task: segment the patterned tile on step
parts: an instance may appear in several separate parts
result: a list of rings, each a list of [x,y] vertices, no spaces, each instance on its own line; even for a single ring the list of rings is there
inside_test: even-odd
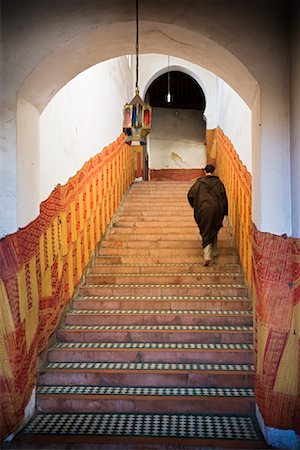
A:
[[[130,277],[143,278],[148,277],[146,278],[157,277],[171,277],[175,276],[188,277],[194,277],[198,276],[202,277],[209,276],[218,276],[227,277],[239,275],[239,274],[227,272],[210,272],[186,273],[182,272],[184,273],[156,273],[138,274],[116,273],[112,273],[90,274],[90,276],[94,276],[101,277],[110,276],[125,277],[123,278]]]
[[[140,349],[154,349],[171,350],[169,349],[178,350],[226,350],[253,350],[253,344],[247,343],[161,343],[129,342],[123,342],[119,343],[111,342],[106,342],[102,343],[97,342],[93,343],[87,342],[83,343],[71,342],[59,342],[54,345],[54,348],[67,349]]]
[[[211,301],[218,300],[234,300],[239,301],[244,300],[248,300],[248,297],[242,296],[127,296],[102,296],[94,295],[86,296],[87,295],[78,297],[81,300],[113,300],[111,299],[118,300],[145,300],[149,301],[154,300],[175,300],[173,301],[182,300],[198,300],[202,301],[211,300]]]
[[[222,331],[252,331],[252,326],[242,326],[238,325],[234,326],[226,325],[68,325],[63,328],[63,330],[70,331],[76,331],[74,330],[83,331],[87,330],[92,331],[124,331],[122,330],[130,331],[134,330],[135,331]]]
[[[77,435],[130,436],[166,437],[210,439],[252,440],[257,441],[262,439],[255,420],[247,416],[221,415],[175,414],[132,414],[118,413],[94,414],[90,413],[72,414],[55,414],[49,414],[37,415],[30,421],[23,431],[24,434],[45,435]]]
[[[192,263],[187,263],[189,262],[185,263],[145,263],[141,264],[131,263],[115,264],[114,262],[113,267],[184,267],[188,265],[189,266],[198,266],[202,264]],[[94,266],[98,267],[98,266],[102,267],[111,266],[112,264],[99,264],[95,263]],[[239,267],[238,264],[234,263],[227,263],[223,265],[230,266]],[[109,258],[108,254],[104,257]]]
[[[205,284],[199,283],[201,284],[104,284],[106,285],[90,284],[84,286],[93,287],[99,287],[112,288],[117,286],[119,288],[127,288],[131,287],[132,288],[136,287],[143,288],[141,287],[148,288],[153,287],[153,288],[157,287],[176,288],[195,288],[199,287],[206,288],[245,288],[245,285],[241,284]]]
[[[180,371],[220,371],[231,372],[233,371],[244,372],[254,371],[254,365],[248,364],[233,364],[185,363],[136,362],[59,362],[47,363],[46,369],[56,369],[79,370],[123,370],[127,371],[134,370],[165,370],[169,371],[173,370]]]
[[[253,397],[255,391],[251,388],[237,387],[153,387],[138,387],[132,386],[128,387],[124,386],[92,386],[76,385],[62,386],[53,385],[49,386],[37,386],[37,394],[44,395],[91,395],[142,396],[184,396],[193,397],[197,396],[206,397]]]
[[[252,316],[252,312],[245,310],[153,310],[155,309],[147,310],[140,310],[136,309],[132,310],[124,310],[120,309],[114,310],[102,310],[78,309],[74,309],[69,312],[72,314],[92,314],[96,315],[123,314],[138,314],[142,315],[147,314],[157,314],[162,315],[166,314],[171,315],[196,315],[194,314],[205,315],[241,315]]]

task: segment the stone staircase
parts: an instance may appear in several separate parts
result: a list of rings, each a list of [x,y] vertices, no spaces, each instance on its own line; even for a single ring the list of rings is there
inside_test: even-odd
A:
[[[201,242],[186,195],[191,183],[183,182],[143,182],[134,184],[123,202],[105,238],[101,243],[62,327],[57,332],[57,341],[48,351],[48,361],[40,371],[37,392],[37,414],[15,439],[23,449],[29,442],[32,448],[114,448],[119,449],[266,448],[254,416],[252,325],[251,301],[248,296],[233,240],[228,230],[223,228],[219,234],[219,255],[215,265],[203,268]]]

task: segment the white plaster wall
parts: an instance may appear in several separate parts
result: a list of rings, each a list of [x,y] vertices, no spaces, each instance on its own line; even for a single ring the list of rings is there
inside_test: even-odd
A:
[[[67,182],[68,178],[76,173],[88,159],[96,154],[118,137],[122,131],[122,122],[123,118],[122,111],[123,105],[130,100],[133,95],[132,88],[132,74],[126,57],[120,57],[101,63],[83,72],[73,79],[55,96],[42,113],[40,124],[40,201],[48,197],[52,190],[58,183],[63,184]]]
[[[39,143],[40,135],[40,117],[38,112],[34,106],[26,101],[21,99],[18,103],[17,118],[17,139],[19,150],[17,160],[17,170],[19,174],[17,181],[17,196],[19,206],[17,210],[17,223],[18,227],[22,227],[26,225],[39,214],[40,194],[40,165],[41,159]]]
[[[218,77],[217,82],[217,93],[216,106],[218,110],[218,124],[225,134],[231,141],[241,160],[251,174],[252,172],[252,133],[251,110],[236,92],[222,80]]]
[[[202,115],[200,111],[182,109],[178,110],[169,108],[154,108],[152,119],[152,126],[149,139],[149,168],[158,170],[161,169],[179,169],[200,168],[205,166],[206,159],[202,123]]]
[[[300,10],[299,3],[294,2],[294,6],[292,28],[293,44],[291,54],[291,124],[291,170],[292,192],[292,235],[297,238],[300,238],[300,188],[299,184],[300,174],[300,98],[300,28]]]

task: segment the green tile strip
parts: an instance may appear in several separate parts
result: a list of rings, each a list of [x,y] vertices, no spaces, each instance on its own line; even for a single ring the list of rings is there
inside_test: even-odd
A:
[[[187,396],[192,397],[196,396],[213,397],[253,397],[255,391],[251,388],[235,387],[170,387],[148,387],[98,386],[80,386],[82,385],[58,386],[54,385],[52,386],[39,386],[37,389],[37,394],[50,395],[90,395],[135,396]]]
[[[164,349],[169,350],[171,349],[180,350],[184,349],[189,350],[237,350],[253,350],[253,345],[249,343],[179,343],[160,343],[128,342],[121,343],[109,342],[100,343],[96,342],[92,343],[88,342],[81,343],[69,342],[57,342],[53,348],[68,349],[141,349]]]
[[[171,414],[135,414],[115,413],[99,414],[84,413],[80,414],[50,414],[38,415],[33,419],[29,423],[23,431],[24,434],[45,435],[75,435],[120,436],[167,437],[194,439],[217,439],[252,440],[257,441],[261,439],[256,423],[252,418],[244,416],[224,415]]]
[[[176,363],[138,362],[60,362],[53,362],[47,364],[46,369],[57,369],[80,370],[154,370],[165,370],[188,371],[192,370],[201,371],[201,370],[208,371],[225,371],[229,372],[233,371],[246,372],[254,370],[254,366],[250,364],[218,364],[186,363]]]
[[[70,331],[121,331],[125,330],[144,331],[190,331],[235,331],[252,331],[253,328],[250,326],[240,326],[218,325],[70,325],[64,327],[63,330]]]

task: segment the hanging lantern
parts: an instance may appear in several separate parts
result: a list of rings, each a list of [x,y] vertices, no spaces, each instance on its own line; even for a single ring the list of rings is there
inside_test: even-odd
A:
[[[146,145],[146,139],[151,127],[151,107],[143,101],[139,95],[138,80],[139,58],[138,23],[138,0],[136,0],[136,94],[130,103],[125,104],[123,108],[123,130],[127,136],[126,141],[124,141],[130,145]]]
[[[146,145],[146,137],[150,131],[151,125],[151,107],[144,102],[139,95],[138,88],[135,96],[129,104],[125,104],[123,111],[123,131],[126,133],[127,137],[125,142],[131,145]]]

